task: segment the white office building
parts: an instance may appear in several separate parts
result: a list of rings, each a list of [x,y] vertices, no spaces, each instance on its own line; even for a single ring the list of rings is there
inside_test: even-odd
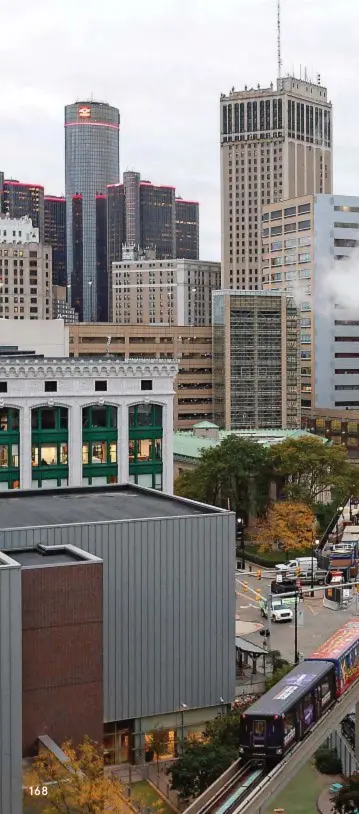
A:
[[[93,359],[69,358],[44,358],[33,356],[0,355],[0,489],[32,489],[130,482],[173,493],[173,380],[179,370],[172,360],[139,360],[120,361],[109,357]]]

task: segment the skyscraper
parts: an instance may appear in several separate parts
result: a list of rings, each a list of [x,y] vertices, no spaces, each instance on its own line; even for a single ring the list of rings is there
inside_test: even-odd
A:
[[[67,274],[72,304],[84,321],[96,320],[100,315],[103,320],[105,304],[103,299],[107,286],[107,262],[104,257],[107,251],[107,228],[104,228],[103,217],[104,204],[99,204],[99,196],[107,195],[107,185],[119,182],[119,136],[120,118],[118,109],[102,102],[82,101],[65,107],[65,173],[67,236]],[[99,245],[106,235],[104,246]]]
[[[332,106],[328,101],[326,88],[320,85],[320,76],[316,83],[288,76],[277,80],[277,88],[251,89],[238,92],[232,89],[228,96],[221,95],[221,154],[222,284],[225,289],[261,289],[261,219],[262,205],[312,193],[332,193]]]
[[[175,188],[170,186],[156,186],[148,181],[140,181],[140,231],[141,245],[142,249],[156,248],[156,259],[176,258],[176,234],[175,211]]]
[[[183,259],[199,259],[199,206],[198,202],[184,200],[179,196],[175,201],[176,235],[176,257]]]
[[[247,429],[300,429],[300,360],[299,315],[293,298],[283,292],[221,290],[213,293],[212,347],[213,351],[213,412],[215,422],[221,427],[234,430]]]
[[[25,217],[29,217],[34,227],[39,229],[40,243],[44,243],[44,187],[40,185],[20,182],[16,180],[3,180],[2,208],[3,214],[8,214],[11,218],[18,219]]]
[[[125,200],[126,243],[128,246],[139,247],[141,238],[140,217],[140,173],[132,171],[123,172],[123,180]]]
[[[67,286],[66,257],[66,200],[64,197],[52,196],[45,196],[44,201],[45,244],[52,246],[52,263],[53,285],[60,286]]]

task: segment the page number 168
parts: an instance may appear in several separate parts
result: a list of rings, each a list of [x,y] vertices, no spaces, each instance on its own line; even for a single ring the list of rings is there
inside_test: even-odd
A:
[[[30,795],[35,796],[47,796],[48,792],[47,786],[39,787],[41,786],[31,786],[30,788],[29,786]]]

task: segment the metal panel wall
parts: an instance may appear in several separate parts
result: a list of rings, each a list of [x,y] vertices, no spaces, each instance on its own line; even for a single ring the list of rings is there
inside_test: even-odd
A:
[[[21,530],[0,532],[0,549],[7,550],[20,546],[73,544],[102,558],[104,577],[104,713],[106,721],[138,718],[173,711],[185,703],[189,708],[219,705],[221,696],[226,702],[234,699],[235,681],[235,514],[215,514]]]
[[[21,568],[17,563],[6,565],[0,559],[0,812],[8,814],[22,814],[22,754],[21,750],[22,740],[21,711],[22,703],[21,688]]]

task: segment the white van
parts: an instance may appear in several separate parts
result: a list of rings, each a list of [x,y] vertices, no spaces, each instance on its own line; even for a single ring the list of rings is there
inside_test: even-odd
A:
[[[297,567],[301,569],[299,570],[303,572],[306,571],[317,570],[318,566],[318,560],[314,557],[299,557],[293,560],[290,560],[286,563],[277,564],[275,567],[277,571],[282,572],[286,572],[290,574],[296,574]]]

